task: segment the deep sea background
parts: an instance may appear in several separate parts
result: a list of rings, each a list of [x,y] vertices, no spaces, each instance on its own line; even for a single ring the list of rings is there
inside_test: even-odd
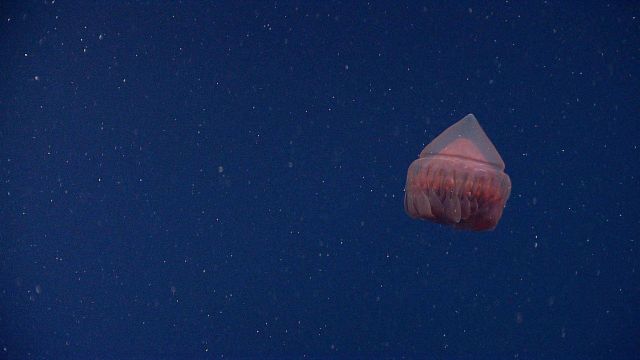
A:
[[[293,1],[261,2],[147,1],[46,1],[4,1],[0,6],[0,359],[28,359],[350,357],[565,359],[640,359],[640,136],[640,7],[635,1],[419,2]],[[431,139],[467,113],[474,113],[503,157],[514,188],[497,230],[474,234],[408,218],[402,204],[407,167]]]

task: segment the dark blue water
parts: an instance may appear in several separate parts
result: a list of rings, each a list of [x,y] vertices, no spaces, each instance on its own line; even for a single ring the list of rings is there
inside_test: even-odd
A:
[[[0,7],[0,355],[7,359],[312,357],[501,358],[526,359],[631,359],[640,357],[640,222],[638,215],[640,180],[640,83],[640,8],[632,2],[421,3],[291,2],[205,4],[201,2],[73,2],[66,1],[5,2]],[[406,169],[428,141],[468,113],[474,113],[503,157],[514,187],[500,223],[494,232],[472,233],[411,219],[402,211]]]

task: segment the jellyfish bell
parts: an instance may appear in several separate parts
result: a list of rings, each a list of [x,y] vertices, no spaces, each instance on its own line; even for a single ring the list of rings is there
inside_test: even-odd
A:
[[[419,157],[409,166],[405,190],[404,207],[410,217],[449,225],[455,228],[477,231],[494,229],[499,221],[511,190],[510,177],[504,172],[505,164],[491,141],[480,126],[474,115],[469,114],[443,132],[424,148]]]

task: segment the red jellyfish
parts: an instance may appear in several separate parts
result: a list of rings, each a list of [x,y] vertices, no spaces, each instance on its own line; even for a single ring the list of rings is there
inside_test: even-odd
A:
[[[408,170],[404,202],[405,211],[411,217],[449,225],[455,228],[476,231],[491,230],[495,228],[500,219],[511,190],[511,182],[509,176],[504,172],[505,164],[494,146],[481,127],[473,114],[469,114],[447,129],[424,148],[417,160],[413,161]]]

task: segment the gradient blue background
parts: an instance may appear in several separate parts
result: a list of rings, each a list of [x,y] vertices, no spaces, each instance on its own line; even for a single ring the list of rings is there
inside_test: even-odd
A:
[[[381,357],[601,359],[640,358],[639,202],[640,7],[632,2],[362,2],[177,2],[55,1],[5,2],[0,6],[0,353],[2,359],[276,357]],[[514,187],[499,227],[493,232],[469,233],[407,218],[402,205],[406,169],[427,142],[467,113],[474,113],[502,155]]]

